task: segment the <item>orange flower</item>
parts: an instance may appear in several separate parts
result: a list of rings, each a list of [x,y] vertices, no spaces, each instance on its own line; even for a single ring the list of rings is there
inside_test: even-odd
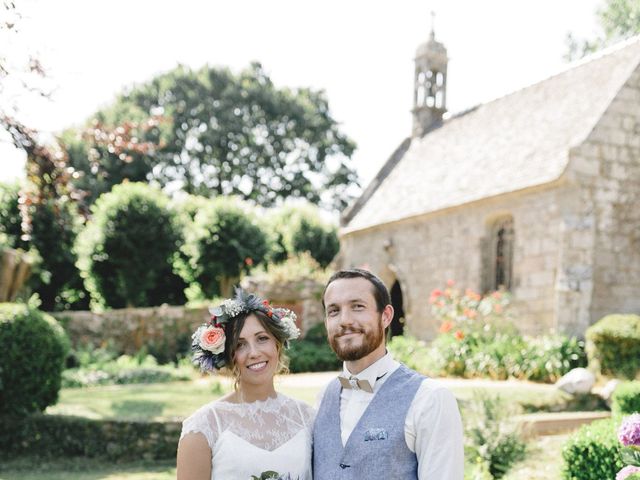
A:
[[[495,306],[494,304],[494,309],[495,313],[499,313],[498,314],[503,312],[503,308],[502,305],[498,304],[496,304]]]
[[[461,341],[464,337],[465,336],[463,332],[461,330],[457,330],[454,334],[454,336],[457,340]]]
[[[493,298],[498,299],[502,298],[502,293],[500,291],[496,291],[491,294],[491,295]]]
[[[225,334],[223,329],[218,327],[209,327],[207,328],[203,328],[200,332],[199,344],[203,350],[207,350],[215,354],[218,354],[224,351],[225,341]]]
[[[463,312],[463,313],[467,318],[472,319],[476,318],[477,314],[477,312],[476,311],[469,308],[465,308]]]
[[[449,332],[452,328],[453,326],[452,322],[448,321],[446,321],[442,323],[439,330],[441,333],[445,333]]]

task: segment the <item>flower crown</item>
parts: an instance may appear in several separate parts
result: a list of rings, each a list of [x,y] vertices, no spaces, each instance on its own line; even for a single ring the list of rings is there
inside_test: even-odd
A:
[[[300,332],[296,325],[296,314],[288,309],[271,307],[268,301],[249,293],[237,287],[235,297],[223,301],[219,306],[209,309],[211,316],[210,320],[199,327],[192,336],[193,363],[199,365],[202,371],[211,371],[223,368],[227,363],[225,356],[226,330],[229,325],[236,320],[239,315],[256,311],[264,314],[283,332],[285,349],[288,345],[288,341],[299,337]]]

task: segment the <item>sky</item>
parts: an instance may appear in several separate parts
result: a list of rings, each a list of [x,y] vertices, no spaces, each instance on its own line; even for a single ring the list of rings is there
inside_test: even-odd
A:
[[[403,139],[410,135],[413,94],[413,59],[417,47],[428,39],[433,22],[436,38],[446,46],[449,55],[447,109],[451,114],[494,99],[539,81],[565,68],[566,37],[569,32],[580,38],[592,38],[598,33],[595,13],[602,0],[288,0],[181,1],[153,0],[16,0],[16,5],[23,17],[13,44],[0,45],[0,56],[7,47],[13,56],[36,54],[48,72],[48,84],[54,88],[51,101],[25,99],[20,104],[20,117],[29,125],[53,134],[67,127],[80,124],[97,109],[108,104],[125,87],[146,81],[181,64],[196,68],[206,65],[227,66],[237,72],[253,61],[260,61],[277,86],[310,87],[326,90],[332,115],[359,147],[351,160],[365,186]],[[24,158],[0,135],[0,182],[23,175]]]

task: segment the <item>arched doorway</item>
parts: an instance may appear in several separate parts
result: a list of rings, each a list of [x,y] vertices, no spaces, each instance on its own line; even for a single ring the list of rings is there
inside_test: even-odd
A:
[[[396,280],[393,284],[390,292],[392,305],[394,309],[394,316],[390,326],[390,337],[404,334],[405,315],[403,307],[404,306],[402,290],[399,282]]]

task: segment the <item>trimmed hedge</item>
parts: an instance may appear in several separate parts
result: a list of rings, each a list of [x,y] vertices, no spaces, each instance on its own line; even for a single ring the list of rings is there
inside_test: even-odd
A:
[[[20,454],[34,455],[39,457],[78,456],[107,459],[116,461],[164,459],[175,458],[181,427],[180,422],[130,422],[93,420],[84,418],[52,415],[37,414],[20,418],[9,416],[0,418],[0,423],[3,427],[0,431],[0,457],[8,458]]]
[[[289,370],[292,373],[341,370],[343,362],[338,359],[328,343],[324,323],[319,323],[310,328],[303,339],[291,342],[290,347],[286,353],[289,360]]]
[[[611,408],[614,415],[629,415],[640,411],[640,381],[634,381],[632,382],[625,382],[619,385],[615,390],[612,396],[612,401]]]
[[[602,375],[627,378],[631,380],[635,379],[640,370],[640,316],[631,314],[625,315],[619,314],[607,315],[586,330],[588,363],[597,367]]]
[[[27,305],[5,303],[0,305],[0,370],[0,414],[21,415],[44,410],[48,406],[56,403],[61,384],[61,376],[66,356],[69,350],[69,341],[63,329],[53,317]]]
[[[563,480],[595,480],[614,479],[617,473],[624,465],[620,458],[620,451],[621,445],[618,440],[616,433],[617,422],[611,419],[597,421],[582,427],[568,439],[563,448],[562,454],[564,461]]]

